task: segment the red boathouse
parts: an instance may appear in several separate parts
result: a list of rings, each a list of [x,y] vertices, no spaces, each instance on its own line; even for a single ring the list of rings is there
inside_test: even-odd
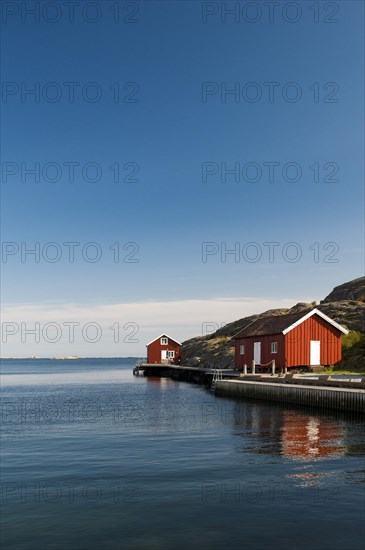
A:
[[[162,334],[157,338],[146,345],[147,349],[147,363],[159,363],[157,364],[166,363],[178,363],[180,358],[180,351],[181,343],[177,341],[165,334]]]
[[[274,359],[276,368],[307,367],[334,365],[341,360],[341,336],[348,333],[347,330],[316,308],[287,315],[270,316],[258,319],[239,332],[235,337],[235,368],[243,370],[245,363],[250,369],[254,360],[257,366],[269,368],[269,363]]]

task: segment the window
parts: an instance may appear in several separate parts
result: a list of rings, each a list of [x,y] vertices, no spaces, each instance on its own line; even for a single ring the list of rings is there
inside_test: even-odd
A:
[[[272,342],[271,345],[271,352],[272,354],[276,354],[277,352],[277,342]]]
[[[163,345],[167,345],[168,343],[168,338],[164,337],[163,336],[160,340],[160,344]]]
[[[175,352],[173,351],[167,351],[167,358],[174,358],[175,356]]]
[[[240,355],[244,355],[244,345],[240,345]]]

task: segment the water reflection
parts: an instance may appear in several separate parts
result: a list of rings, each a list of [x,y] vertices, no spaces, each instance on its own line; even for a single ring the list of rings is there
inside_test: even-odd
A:
[[[171,379],[172,378],[164,377],[157,377],[149,376],[144,378],[147,380],[149,386],[153,386],[157,389],[166,390],[168,387],[172,387],[176,386],[176,382]]]
[[[311,416],[300,414],[293,412],[283,412],[282,442],[282,454],[289,458],[313,461],[317,459],[331,458],[345,454],[345,449],[343,445],[343,432],[340,424],[317,416]]]
[[[220,417],[227,419],[231,416],[234,420],[233,424],[238,441],[237,450],[243,452],[251,451],[257,454],[268,455],[281,455],[288,459],[306,462],[331,459],[345,455],[350,456],[357,456],[365,454],[360,443],[354,444],[353,438],[347,435],[348,424],[342,416],[333,412],[330,416],[320,412],[316,413],[290,409],[270,404],[241,402],[229,403],[225,402],[221,404],[225,412]],[[352,419],[351,430],[358,429],[360,434],[364,426],[364,419]]]

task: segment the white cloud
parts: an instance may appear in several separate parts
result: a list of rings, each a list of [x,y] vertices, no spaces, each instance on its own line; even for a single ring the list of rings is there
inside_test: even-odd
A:
[[[202,334],[202,323],[214,323],[218,326],[252,314],[275,308],[285,308],[293,306],[296,302],[291,299],[236,298],[232,297],[204,300],[154,301],[111,304],[101,304],[93,306],[78,304],[8,304],[4,306],[2,316],[2,356],[13,357],[22,357],[35,356],[44,357],[64,355],[97,356],[142,356],[145,352],[145,344],[163,331],[181,341]],[[74,329],[74,343],[70,335],[70,329],[68,323],[79,323]],[[36,329],[36,336],[27,331],[35,328],[35,323],[39,323]],[[89,322],[100,328],[99,335],[95,326],[85,327]],[[95,343],[87,341],[101,336]],[[48,324],[53,322],[58,326],[52,326]],[[37,336],[39,342],[34,341]]]

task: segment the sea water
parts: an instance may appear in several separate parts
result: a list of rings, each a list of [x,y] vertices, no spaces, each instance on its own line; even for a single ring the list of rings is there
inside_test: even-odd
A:
[[[1,390],[2,398],[1,542],[4,549],[68,550],[171,549],[286,549],[363,549],[364,534],[364,423],[360,418],[268,403],[217,398],[203,386],[163,378],[135,377],[132,373],[133,361],[118,359],[42,360],[2,360]]]

